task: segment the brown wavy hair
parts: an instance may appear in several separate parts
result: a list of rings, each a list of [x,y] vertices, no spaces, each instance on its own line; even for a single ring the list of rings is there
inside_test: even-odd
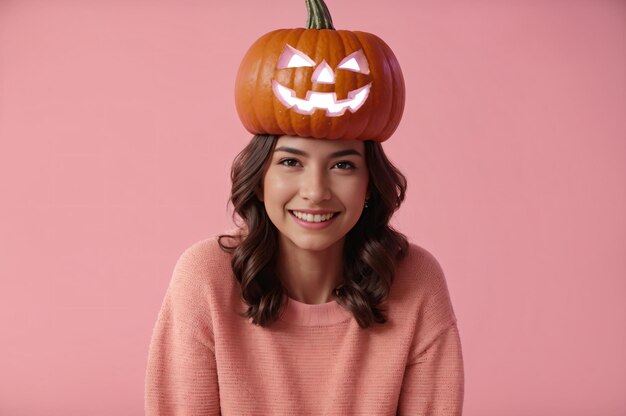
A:
[[[365,159],[370,178],[368,188],[370,195],[368,205],[355,225],[347,234],[344,246],[344,280],[334,291],[337,302],[352,313],[362,329],[387,321],[384,305],[392,283],[397,263],[407,255],[409,243],[407,237],[390,226],[389,221],[404,200],[407,187],[406,177],[388,160],[380,143],[372,141],[364,141]],[[279,135],[255,135],[249,143],[235,158],[231,170],[232,189],[228,202],[234,206],[233,219],[240,233],[218,235],[218,242],[222,250],[232,254],[231,267],[240,286],[242,299],[249,307],[240,316],[252,319],[252,323],[262,326],[268,326],[280,316],[284,307],[283,296],[286,292],[276,273],[276,258],[279,232],[267,215],[264,205],[258,198],[256,193],[261,186],[265,169],[270,162]],[[225,237],[234,241],[235,245],[226,245],[222,241]],[[244,222],[238,224],[237,215]]]

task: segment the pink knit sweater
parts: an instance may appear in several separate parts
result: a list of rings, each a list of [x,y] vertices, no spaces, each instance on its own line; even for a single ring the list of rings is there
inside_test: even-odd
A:
[[[156,321],[149,349],[145,384],[145,409],[147,415],[269,415],[461,415],[464,395],[464,368],[459,333],[445,278],[438,261],[423,248],[411,243],[408,257],[399,264],[387,304],[388,322],[368,329],[361,329],[351,314],[334,301],[323,304],[306,304],[290,299],[282,318],[266,328],[255,325],[235,313],[246,309],[230,265],[230,255],[219,248],[216,236],[191,245],[179,258]]]

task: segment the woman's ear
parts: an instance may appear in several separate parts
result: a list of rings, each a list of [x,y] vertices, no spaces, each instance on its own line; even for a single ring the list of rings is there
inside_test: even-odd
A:
[[[259,186],[258,185],[255,189],[255,193],[259,201],[263,202],[263,191],[261,187]]]

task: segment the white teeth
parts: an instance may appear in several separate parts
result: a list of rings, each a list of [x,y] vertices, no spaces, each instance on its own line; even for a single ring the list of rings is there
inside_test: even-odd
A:
[[[301,213],[296,211],[292,211],[296,217],[305,221],[310,222],[323,222],[328,220],[334,216],[334,214],[333,213],[322,215],[312,215],[314,214]]]

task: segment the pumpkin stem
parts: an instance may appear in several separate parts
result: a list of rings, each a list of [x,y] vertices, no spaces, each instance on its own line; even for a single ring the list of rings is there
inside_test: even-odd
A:
[[[305,0],[308,16],[306,25],[306,29],[326,29],[335,30],[332,21],[329,11],[326,5],[323,0]]]

